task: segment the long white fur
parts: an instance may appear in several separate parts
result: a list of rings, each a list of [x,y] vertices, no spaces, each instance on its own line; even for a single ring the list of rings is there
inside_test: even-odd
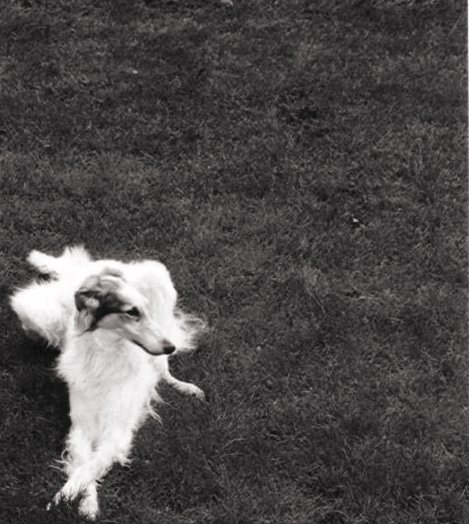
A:
[[[193,348],[203,324],[200,320],[179,310],[176,306],[177,294],[168,271],[164,265],[155,261],[124,263],[113,260],[93,261],[86,250],[80,246],[65,249],[61,257],[53,257],[33,250],[27,260],[41,272],[50,276],[49,281],[35,282],[15,292],[11,298],[11,304],[26,331],[36,333],[61,350],[57,365],[57,373],[67,384],[69,389],[71,426],[66,443],[65,468],[68,478],[61,490],[55,495],[53,503],[57,504],[62,500],[69,501],[81,496],[79,511],[86,518],[94,520],[98,513],[97,484],[115,462],[124,464],[128,461],[133,435],[148,415],[154,414],[150,403],[158,399],[157,386],[161,381],[165,381],[182,393],[204,399],[204,393],[195,385],[177,380],[170,374],[167,355],[163,354],[169,344],[176,348],[176,353]],[[90,310],[77,311],[75,294],[88,279],[97,275],[104,282],[117,288],[120,297],[128,307],[137,306],[141,316],[136,320],[123,313],[115,313],[105,316],[94,328],[90,328]],[[152,352],[151,356],[143,348]]]

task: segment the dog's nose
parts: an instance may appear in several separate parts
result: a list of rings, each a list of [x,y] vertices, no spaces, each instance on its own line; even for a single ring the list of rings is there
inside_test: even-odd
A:
[[[168,355],[173,353],[176,349],[176,348],[171,342],[167,341],[166,340],[163,344],[163,352]]]

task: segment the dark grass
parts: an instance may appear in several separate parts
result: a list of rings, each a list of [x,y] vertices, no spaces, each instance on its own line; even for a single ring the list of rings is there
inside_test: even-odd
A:
[[[131,468],[115,468],[103,482],[101,522],[159,524],[469,523],[466,327],[466,13],[461,1],[328,0],[237,1],[231,10],[214,1],[190,0],[73,0],[4,0],[0,20],[0,142],[1,236],[1,443],[0,522],[5,523],[79,522],[73,511],[62,508],[48,515],[44,508],[60,485],[61,474],[49,467],[60,454],[68,427],[66,387],[51,373],[55,353],[23,337],[5,299],[13,287],[33,277],[23,258],[32,247],[58,254],[64,245],[83,242],[97,256],[160,258],[170,267],[184,306],[205,316],[213,328],[196,355],[173,362],[176,375],[201,385],[210,399],[205,405],[163,390],[162,426],[149,421],[137,436]]]

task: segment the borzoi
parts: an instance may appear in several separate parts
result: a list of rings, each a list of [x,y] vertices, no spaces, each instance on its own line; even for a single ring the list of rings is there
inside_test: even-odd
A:
[[[165,381],[180,392],[204,399],[204,392],[195,385],[177,380],[169,372],[168,355],[195,348],[197,336],[204,328],[203,321],[176,308],[177,294],[167,269],[161,262],[149,261],[126,263],[113,260],[92,260],[84,247],[66,248],[60,257],[53,257],[33,250],[27,260],[42,273],[50,276],[49,280],[33,283],[15,292],[11,298],[11,303],[26,332],[38,334],[60,350],[56,371],[69,388],[71,426],[67,439],[64,461],[67,480],[52,502],[57,505],[61,500],[69,501],[81,496],[79,512],[92,521],[98,513],[97,483],[116,461],[124,465],[128,461],[133,435],[148,415],[154,414],[150,402],[159,399],[156,388],[159,382]]]

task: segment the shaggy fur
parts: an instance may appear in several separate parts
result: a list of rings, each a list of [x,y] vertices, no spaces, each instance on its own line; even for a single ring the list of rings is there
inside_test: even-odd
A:
[[[202,321],[176,308],[177,294],[168,271],[164,265],[155,261],[124,263],[113,260],[93,261],[83,247],[68,248],[57,258],[33,250],[27,260],[42,273],[50,276],[49,281],[35,282],[13,294],[11,304],[26,332],[38,334],[61,351],[57,366],[58,375],[66,381],[69,390],[71,426],[67,439],[65,462],[67,481],[52,502],[69,501],[81,496],[79,511],[85,517],[94,520],[98,512],[97,483],[116,462],[127,463],[134,433],[148,415],[152,414],[151,401],[158,399],[156,387],[163,380],[181,392],[203,399],[205,394],[197,386],[177,380],[169,372],[168,355],[194,348],[197,336],[204,327]]]

